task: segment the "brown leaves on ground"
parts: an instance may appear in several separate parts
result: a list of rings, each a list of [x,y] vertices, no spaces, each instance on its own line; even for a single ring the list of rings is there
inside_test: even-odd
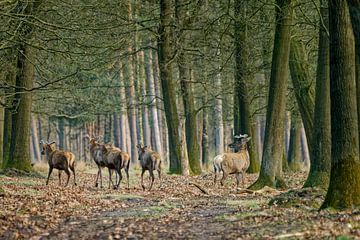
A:
[[[88,170],[78,174],[78,186],[73,186],[72,178],[68,187],[58,186],[57,172],[55,171],[49,185],[45,187],[45,178],[30,176],[0,175],[0,186],[6,194],[0,198],[0,238],[9,239],[74,239],[85,238],[96,239],[100,238],[113,239],[123,238],[142,239],[185,239],[232,239],[236,238],[247,239],[260,238],[279,239],[298,238],[315,239],[333,236],[360,237],[360,212],[342,213],[318,212],[316,207],[310,201],[319,201],[323,194],[319,191],[305,190],[299,189],[305,177],[305,173],[287,174],[285,179],[292,179],[288,183],[294,190],[282,192],[265,189],[254,192],[235,189],[234,178],[229,178],[225,187],[213,184],[213,177],[211,173],[193,177],[189,177],[164,175],[161,183],[156,179],[153,191],[142,191],[139,182],[139,168],[131,171],[130,183],[131,189],[125,189],[126,179],[122,181],[120,190],[107,189],[108,177],[103,177],[104,189],[94,188],[95,170]],[[246,175],[246,187],[258,177],[254,175]]]

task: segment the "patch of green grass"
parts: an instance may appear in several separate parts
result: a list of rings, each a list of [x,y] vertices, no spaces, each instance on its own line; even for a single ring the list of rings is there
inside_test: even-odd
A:
[[[343,235],[339,236],[338,237],[337,235],[336,240],[350,240],[354,239],[354,237]]]
[[[27,179],[25,178],[20,181],[9,180],[1,179],[0,177],[0,185],[16,185],[20,186],[18,185],[27,186],[37,186],[40,184],[36,182],[31,180],[32,179]]]
[[[227,205],[233,207],[241,207],[255,209],[260,209],[260,204],[259,200],[251,199],[247,200],[228,200],[224,203]]]
[[[105,199],[120,200],[124,200],[139,199],[143,199],[143,197],[142,196],[127,194],[115,194],[111,193],[113,194],[101,194],[94,196],[97,198]]]

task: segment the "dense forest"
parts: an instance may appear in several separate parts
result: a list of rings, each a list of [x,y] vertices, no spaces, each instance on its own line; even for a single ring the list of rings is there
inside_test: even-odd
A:
[[[164,175],[198,176],[213,172],[213,160],[215,156],[232,152],[230,144],[243,134],[250,136],[247,146],[249,165],[245,170],[256,177],[245,186],[250,191],[257,191],[268,187],[281,190],[292,188],[287,174],[305,174],[299,188],[315,188],[327,192],[319,209],[358,209],[360,205],[360,161],[359,157],[360,121],[360,0],[220,0],[175,0],[71,1],[70,0],[0,1],[0,143],[0,168],[5,175],[9,170],[27,173],[35,171],[34,166],[47,160],[42,154],[42,143],[55,143],[56,148],[72,152],[78,165],[82,163],[88,167],[96,167],[91,146],[93,139],[116,147],[128,156],[131,168],[140,169],[144,157],[138,146],[144,146],[159,154]]]

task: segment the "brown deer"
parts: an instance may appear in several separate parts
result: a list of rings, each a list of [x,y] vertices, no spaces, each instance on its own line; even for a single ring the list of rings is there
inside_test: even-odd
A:
[[[98,181],[100,176],[100,188],[102,188],[102,168],[107,166],[105,160],[107,160],[103,158],[103,152],[102,147],[103,145],[98,143],[99,139],[99,137],[93,137],[95,136],[90,137],[89,135],[84,136],[89,139],[89,143],[90,153],[98,168],[97,176],[96,179],[95,183],[95,187],[98,187]],[[110,187],[110,181],[109,183],[109,189]]]
[[[240,173],[242,177],[242,184],[244,187],[244,175],[250,164],[249,154],[247,148],[247,143],[251,138],[247,134],[241,135],[234,137],[235,141],[227,146],[234,148],[235,152],[233,153],[225,153],[218,155],[214,158],[214,171],[215,175],[214,180],[214,184],[216,184],[217,178],[217,172],[223,171],[223,176],[221,180],[221,185],[223,185],[226,179],[229,174],[236,174],[237,187],[239,187],[240,177]]]
[[[119,148],[110,146],[105,144],[106,145],[102,145],[102,154],[105,164],[109,171],[109,181],[113,186],[114,188],[118,188],[122,179],[122,175],[121,170],[123,167],[126,174],[127,178],[128,189],[129,187],[129,175],[128,170],[129,172],[130,159],[129,155],[125,152],[121,151]],[[112,174],[111,170],[115,170],[115,172],[119,175],[119,179],[117,180],[116,178],[116,185],[114,185],[111,178]]]
[[[141,185],[144,191],[145,187],[143,183],[143,176],[145,171],[148,170],[150,174],[151,180],[151,184],[149,188],[149,192],[151,190],[155,178],[153,172],[155,169],[158,173],[159,179],[161,179],[161,159],[160,154],[154,151],[148,149],[147,146],[141,147],[143,146],[139,143],[136,147],[138,148],[138,152],[140,163],[142,168],[141,179]]]
[[[54,168],[59,170],[59,185],[61,185],[61,173],[62,169],[67,175],[67,181],[65,185],[66,186],[67,186],[70,178],[70,170],[73,172],[74,176],[74,185],[78,185],[76,184],[75,169],[75,155],[72,153],[68,151],[64,151],[55,149],[55,145],[54,147],[55,142],[50,142],[52,143],[47,142],[45,143],[42,139],[40,142],[42,149],[41,154],[46,156],[49,166],[49,170],[46,185],[48,185],[49,179],[52,172]]]

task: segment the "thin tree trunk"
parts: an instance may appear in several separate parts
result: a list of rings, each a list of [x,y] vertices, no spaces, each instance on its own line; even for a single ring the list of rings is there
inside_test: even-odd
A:
[[[301,137],[300,120],[295,117],[294,113],[292,113],[291,124],[290,142],[289,146],[288,157],[289,166],[290,170],[295,171],[300,171],[301,155]]]
[[[126,67],[127,71],[127,75],[129,82],[129,86],[127,96],[128,94],[129,111],[128,113],[130,130],[131,146],[134,146],[129,149],[131,152],[131,157],[133,161],[138,158],[138,154],[137,150],[135,146],[138,144],[137,133],[137,119],[136,112],[135,89],[135,82],[134,77],[135,75],[133,67],[133,62],[134,60],[132,55],[133,53],[133,47],[130,45],[128,48],[128,55]],[[128,1],[128,13],[129,21],[132,21],[132,10],[131,1]]]
[[[224,133],[223,118],[222,97],[219,93],[215,99],[214,115],[215,127],[214,125],[215,136],[215,154],[218,155],[223,153],[224,149]],[[217,89],[217,91],[221,91],[222,82],[221,78],[221,74],[220,72],[216,74],[215,79],[215,89]]]
[[[38,137],[38,131],[36,121],[36,119],[33,115],[31,118],[31,138],[33,147],[33,151],[34,155],[33,154],[34,159],[36,162],[41,160],[41,158],[39,144],[40,141]]]
[[[116,147],[120,147],[121,149],[120,145],[121,147],[120,140],[120,135],[121,137],[120,128],[121,128],[119,124],[119,117],[118,113],[114,113],[113,116],[113,132],[114,140],[114,144]],[[122,150],[124,150],[123,148]]]
[[[208,111],[206,107],[204,107],[202,111],[202,143],[201,141],[202,147],[202,161],[204,167],[205,165],[207,169],[208,168],[210,164],[209,154],[208,141]],[[205,105],[207,101],[206,99],[207,99],[206,93],[205,92],[202,99],[203,105]]]
[[[152,58],[152,50],[150,49],[145,51],[144,59],[145,65],[145,72],[147,81],[149,98],[150,104],[151,127],[152,129],[152,145],[157,152],[162,156],[163,152],[162,150],[161,139],[161,133],[159,127],[159,122],[157,104],[158,100],[156,95],[153,69]]]
[[[128,149],[127,139],[129,139],[129,137],[127,129],[128,124],[127,121],[128,117],[127,116],[127,108],[123,106],[126,106],[126,98],[124,82],[124,77],[123,70],[124,72],[123,66],[121,61],[120,60],[118,61],[119,67],[119,82],[120,86],[119,90],[120,102],[120,116],[119,120],[120,130],[120,148],[124,151],[129,153],[131,157],[131,153],[129,147]],[[132,159],[133,161],[135,160],[131,158]]]
[[[288,69],[288,63],[290,48],[290,28],[292,20],[292,4],[291,0],[276,0],[276,25],[273,54],[269,91],[269,95],[267,113],[263,155],[261,168],[259,177],[255,183],[249,188],[254,189],[260,189],[265,186],[276,187],[283,187],[285,184],[282,178],[282,157],[284,149],[284,134],[285,114],[286,96]]]
[[[172,78],[172,65],[171,32],[172,15],[171,8],[171,1],[160,0],[160,20],[158,44],[158,53],[160,72],[160,77],[162,88],[163,98],[168,131],[170,156],[170,172],[180,174],[182,173],[181,158],[181,147],[179,131],[179,120],[175,96],[176,98],[175,84]]]
[[[347,2],[340,0],[329,0],[329,7],[330,39],[330,75],[331,121],[332,146],[331,151],[332,156],[330,182],[326,197],[322,207],[323,208],[331,207],[337,209],[354,209],[360,207],[360,170],[358,125],[355,72],[355,44]]]
[[[319,34],[318,61],[317,65],[316,82],[315,111],[314,109],[314,130],[312,140],[312,142],[308,141],[313,147],[310,153],[310,170],[306,181],[305,182],[304,187],[318,187],[327,190],[329,182],[331,165],[331,127],[330,104],[330,68],[329,45],[329,39],[325,27],[328,28],[329,24],[328,12],[326,4],[322,2],[321,5],[321,14],[322,20],[319,22],[323,22],[325,26],[320,25]]]
[[[150,129],[149,119],[149,115],[148,98],[149,100],[148,94],[149,96],[147,89],[149,86],[147,86],[145,75],[145,68],[144,51],[140,51],[138,55],[139,55],[139,63],[141,67],[139,71],[140,79],[142,82],[142,93],[143,97],[142,110],[142,124],[143,132],[144,144],[147,146],[151,146],[151,134]],[[156,147],[154,146],[152,146],[152,147]]]
[[[5,108],[1,106],[0,107],[0,168],[1,170],[4,160],[4,141],[3,143],[4,137],[4,124],[5,112]],[[0,97],[0,101],[3,102],[3,98]]]
[[[248,92],[249,90],[247,84],[247,78],[250,74],[247,66],[248,60],[247,41],[247,24],[246,22],[247,0],[235,0],[234,7],[234,12],[236,17],[234,26],[235,28],[235,86],[234,97],[237,101],[235,108],[237,111],[234,118],[235,120],[234,125],[236,135],[245,134],[252,135],[253,132],[252,127],[252,120],[250,112],[250,108]],[[252,137],[250,141],[248,142],[249,146],[250,165],[248,171],[250,173],[254,173],[259,172],[259,163],[255,145],[255,137]],[[237,128],[235,124],[241,124]]]

